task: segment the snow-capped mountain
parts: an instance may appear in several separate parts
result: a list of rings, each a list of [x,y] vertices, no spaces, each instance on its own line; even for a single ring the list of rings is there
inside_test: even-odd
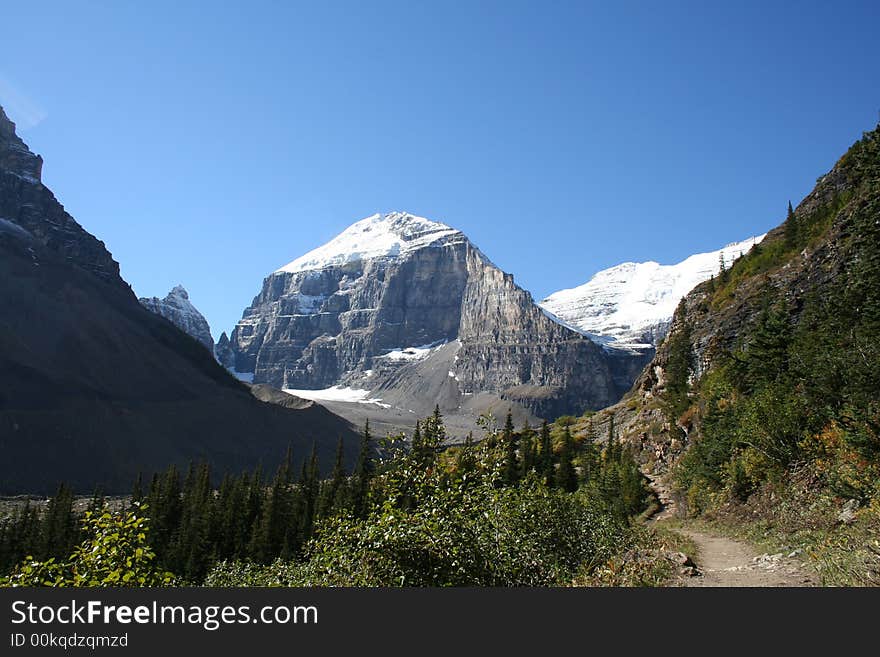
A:
[[[370,390],[378,398],[414,413],[430,413],[436,403],[451,413],[484,394],[516,402],[536,413],[551,416],[604,406],[627,389],[638,370],[619,374],[631,364],[623,364],[589,340],[547,318],[528,293],[514,284],[512,276],[499,270],[462,233],[448,225],[402,212],[373,215],[353,224],[334,239],[273,272],[264,281],[262,290],[229,336],[234,362],[227,365],[241,377],[252,373],[253,381],[292,391],[324,391],[324,400],[345,390]]]
[[[324,245],[307,253],[276,271],[291,273],[322,270],[332,267],[343,267],[367,260],[383,258],[404,258],[421,248],[446,246],[451,244],[464,242],[466,238],[461,232],[444,224],[402,212],[392,212],[387,214],[375,214],[355,223]]]
[[[643,349],[655,346],[665,334],[679,301],[698,284],[719,273],[722,259],[727,267],[763,239],[764,234],[725,246],[720,250],[692,255],[678,264],[664,265],[652,261],[640,263],[628,262],[599,272],[583,285],[553,293],[539,304],[551,317],[609,347],[628,349]]]
[[[150,311],[167,319],[177,327],[203,344],[214,354],[214,343],[208,322],[196,307],[191,303],[187,290],[181,285],[176,285],[163,300],[156,297],[139,299],[141,304]]]

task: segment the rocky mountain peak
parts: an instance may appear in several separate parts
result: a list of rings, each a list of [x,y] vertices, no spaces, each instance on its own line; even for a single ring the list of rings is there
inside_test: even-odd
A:
[[[163,300],[156,297],[139,299],[140,303],[150,311],[167,319],[173,324],[203,344],[213,353],[214,345],[208,322],[196,307],[191,303],[187,290],[181,285],[176,285]]]
[[[40,184],[43,161],[41,157],[32,153],[27,146],[17,135],[15,125],[8,117],[2,107],[0,107],[0,169],[17,176],[28,182]]]
[[[376,213],[353,224],[327,243],[307,253],[276,271],[291,273],[322,270],[332,267],[345,266],[368,259],[404,257],[418,249],[434,246],[438,247],[466,239],[461,232],[445,224],[404,212]]]
[[[372,215],[353,224],[334,239],[270,274],[230,337],[234,372],[297,394],[344,385],[361,393],[381,391],[382,397],[406,414],[429,413],[437,402],[446,413],[468,408],[476,414],[485,408],[477,398],[484,394],[516,402],[531,412],[548,416],[597,408],[614,400],[629,386],[634,375],[585,337],[545,317],[528,292],[515,285],[513,277],[494,266],[460,231],[445,224],[403,212]]]
[[[41,184],[42,158],[32,152],[16,133],[15,125],[0,107],[0,218],[20,228],[44,246],[63,257],[69,262],[91,273],[131,295],[130,287],[119,277],[119,267],[103,243],[87,232],[67,213],[48,188]]]

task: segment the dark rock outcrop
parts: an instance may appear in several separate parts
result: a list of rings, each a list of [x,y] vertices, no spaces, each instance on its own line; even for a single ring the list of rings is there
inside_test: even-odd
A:
[[[87,270],[109,283],[129,289],[119,275],[119,267],[101,241],[88,233],[67,213],[51,192],[41,181],[43,158],[32,153],[15,132],[15,126],[0,107],[0,218],[10,221],[27,231],[41,243],[74,264]]]
[[[215,357],[219,363],[229,370],[234,370],[235,356],[230,341],[226,332],[224,331],[221,335],[214,348]]]

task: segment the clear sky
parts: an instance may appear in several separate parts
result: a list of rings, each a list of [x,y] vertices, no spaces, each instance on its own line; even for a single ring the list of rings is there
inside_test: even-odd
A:
[[[440,2],[120,2],[5,2],[0,53],[0,102],[20,125],[20,135],[45,158],[44,181],[85,228],[105,241],[139,296],[162,296],[180,281],[218,334],[231,328],[259,289],[265,275],[332,237],[351,223],[378,211],[405,210],[457,226],[538,299],[559,288],[577,286],[599,270],[626,260],[672,262],[766,230],[782,221],[788,199],[797,203],[852,142],[876,123],[880,106],[880,2],[860,2]]]

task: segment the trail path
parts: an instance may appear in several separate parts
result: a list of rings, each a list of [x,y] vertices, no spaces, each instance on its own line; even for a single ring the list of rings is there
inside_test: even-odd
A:
[[[713,535],[689,529],[680,529],[679,531],[689,537],[697,544],[699,552],[695,559],[702,576],[687,577],[682,584],[691,587],[794,587],[817,586],[816,577],[805,569],[797,554],[787,555],[783,553],[758,555],[756,551],[745,543],[721,536]]]
[[[806,568],[797,552],[770,554],[760,554],[751,546],[743,542],[719,535],[685,527],[675,529],[695,542],[699,551],[695,559],[700,575],[682,578],[681,584],[688,587],[800,587],[819,586],[818,578]],[[656,523],[676,517],[675,501],[661,481],[649,476],[649,480],[664,508],[653,517]]]

